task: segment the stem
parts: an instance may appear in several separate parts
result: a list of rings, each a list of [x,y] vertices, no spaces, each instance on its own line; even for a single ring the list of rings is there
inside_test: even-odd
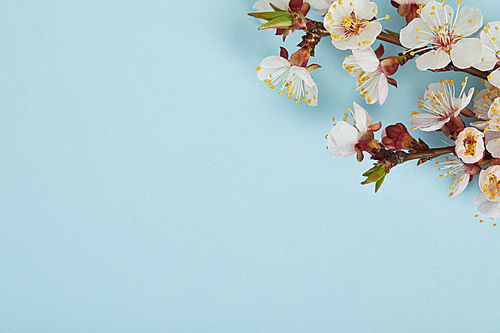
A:
[[[392,167],[413,160],[420,160],[419,165],[427,161],[443,155],[450,154],[454,152],[454,145],[449,147],[439,148],[430,149],[422,151],[416,152],[407,152],[400,150],[396,151],[392,151],[384,148],[380,149],[376,149],[370,152],[372,159],[387,163]]]
[[[410,153],[402,152],[404,153],[402,163],[412,160],[421,159],[425,159],[427,160],[435,158],[446,154],[450,154],[454,152],[454,146],[449,146],[451,147],[437,148],[431,149],[424,151],[420,152]]]

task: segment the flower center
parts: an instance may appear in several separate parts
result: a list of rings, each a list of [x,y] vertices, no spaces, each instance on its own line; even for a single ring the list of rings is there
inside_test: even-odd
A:
[[[461,37],[453,34],[452,32],[446,29],[441,26],[439,26],[434,29],[436,33],[431,43],[432,43],[434,47],[438,49],[442,49],[449,54],[451,50],[452,45],[456,43]]]
[[[474,156],[476,151],[477,143],[477,137],[471,131],[467,131],[466,134],[467,134],[463,140],[463,144],[465,148],[465,150],[464,154],[467,156]]]
[[[343,17],[343,19],[341,23],[345,30],[347,34],[359,34],[366,25],[366,22],[362,22],[360,21],[356,18],[354,13],[352,13],[348,16]]]
[[[488,182],[481,187],[481,189],[489,198],[493,200],[494,199],[499,195],[500,189],[499,182],[495,174],[489,174],[488,177]]]

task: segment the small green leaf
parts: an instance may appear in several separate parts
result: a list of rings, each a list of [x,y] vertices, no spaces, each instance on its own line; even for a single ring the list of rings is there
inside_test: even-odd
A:
[[[375,192],[376,194],[382,185],[385,179],[385,176],[383,177],[376,182],[375,188]]]
[[[263,19],[269,21],[282,16],[292,16],[288,13],[284,12],[258,12],[254,13],[248,13],[248,15],[258,19]]]
[[[385,163],[381,163],[376,165],[362,175],[368,178],[360,184],[365,185],[372,183],[375,183],[375,192],[377,192],[380,188],[387,174],[387,166]]]
[[[379,167],[380,166],[376,165],[370,169],[363,174],[364,177],[368,177],[369,176],[379,168]]]
[[[289,15],[283,15],[275,18],[269,21],[258,28],[258,30],[268,29],[275,28],[286,28],[290,27],[293,23],[293,17]]]

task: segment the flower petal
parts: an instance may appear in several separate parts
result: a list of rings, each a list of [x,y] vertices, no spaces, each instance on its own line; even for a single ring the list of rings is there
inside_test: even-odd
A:
[[[498,202],[490,202],[489,200],[485,200],[483,201],[482,201],[478,208],[479,212],[481,212],[485,216],[491,218],[499,218],[500,216],[500,203]]]
[[[378,67],[380,63],[380,62],[375,53],[371,47],[368,48],[363,50],[352,50],[352,51],[354,58],[359,65],[362,69],[363,71],[367,72],[371,72],[375,71]]]
[[[352,155],[356,153],[354,146],[358,141],[358,131],[352,126],[346,122],[340,121],[332,128],[329,134],[328,139],[328,151],[333,154],[339,156],[347,157]]]
[[[423,47],[429,43],[429,36],[432,36],[433,34],[430,28],[426,25],[424,20],[420,18],[416,18],[410,22],[407,26],[402,29],[400,33],[400,40],[401,44],[407,48],[412,49]]]
[[[469,183],[471,176],[467,172],[463,172],[458,178],[458,176],[453,179],[453,189],[449,196],[454,197],[462,193],[465,189]]]
[[[364,29],[362,29],[359,35],[360,39],[358,42],[358,48],[364,49],[370,47],[371,44],[373,44],[379,34],[380,34],[382,30],[382,26],[383,25],[378,22],[370,22],[369,26],[368,24]]]
[[[357,19],[360,20],[371,20],[377,13],[377,7],[376,3],[372,2],[369,0],[356,0],[354,1],[353,2],[353,9]]]
[[[488,82],[492,84],[494,86],[498,88],[500,88],[500,69],[498,69],[494,71],[488,76]]]
[[[364,108],[359,105],[359,104],[355,102],[353,103],[354,111],[354,116],[355,124],[361,136],[367,132],[367,127],[371,125],[372,125],[372,119],[371,117]]]
[[[258,79],[262,81],[269,78],[270,75],[273,75],[281,70],[285,70],[289,68],[290,64],[288,60],[279,56],[269,56],[262,60],[258,67],[258,71],[257,75]]]
[[[378,95],[379,103],[380,105],[384,104],[388,95],[389,89],[387,78],[388,77],[384,74],[381,74],[378,85],[378,87],[379,97]]]
[[[419,70],[424,71],[431,69],[440,69],[446,67],[450,62],[450,56],[443,50],[441,49],[436,51],[430,51],[420,56],[416,60],[416,65]]]
[[[451,49],[450,56],[452,61],[455,66],[462,69],[471,67],[475,63],[480,60],[482,49],[482,45],[481,41],[477,38],[467,38],[459,40]]]
[[[409,120],[412,125],[419,129],[423,131],[435,131],[440,129],[446,124],[447,120],[440,120],[440,118],[432,114],[428,113],[423,113],[425,114],[419,114],[414,116]]]
[[[457,15],[454,32],[454,34],[459,35],[466,37],[471,35],[481,28],[483,24],[483,17],[480,10],[473,6],[467,5],[461,7]]]

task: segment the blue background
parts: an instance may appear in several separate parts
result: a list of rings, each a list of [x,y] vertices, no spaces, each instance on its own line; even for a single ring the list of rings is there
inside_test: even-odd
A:
[[[270,32],[257,32],[258,23],[248,16],[254,1],[3,1],[0,7],[1,36],[0,115],[0,208],[0,332],[499,332],[500,230],[489,222],[480,224],[470,203],[478,190],[476,181],[458,198],[448,199],[450,179],[438,179],[437,167],[431,162],[416,168],[413,163],[394,168],[377,196],[372,186],[359,185],[372,162],[356,163],[354,157],[342,158],[327,154],[325,135],[353,101],[366,105],[354,90],[355,81],[339,66],[347,52],[337,51],[326,38],[318,47],[315,61],[324,67],[312,73],[319,87],[319,107],[292,103],[257,80],[255,69],[263,57],[277,54],[281,44],[293,52],[300,38],[300,32],[283,43]],[[442,78],[464,79],[461,73],[420,73],[411,62],[396,74],[400,89],[392,88],[385,106],[366,106],[374,120],[386,125],[407,120],[425,86]],[[377,1],[380,15],[393,15],[383,26],[397,31],[404,23],[387,1]],[[498,18],[497,1],[476,1],[488,23]],[[433,146],[443,146],[442,135],[415,132]],[[388,46],[386,56],[401,50]],[[480,80],[470,80],[471,86],[480,87]]]

